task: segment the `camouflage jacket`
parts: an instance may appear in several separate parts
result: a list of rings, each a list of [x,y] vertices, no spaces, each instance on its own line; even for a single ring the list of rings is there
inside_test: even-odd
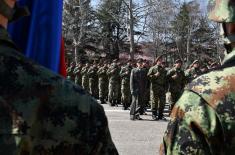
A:
[[[88,71],[87,72],[87,73],[89,77],[89,79],[94,79],[94,80],[98,79],[98,75],[97,74],[98,68],[94,66],[90,67]]]
[[[76,66],[69,66],[71,67],[67,68],[66,72],[67,72],[68,77],[72,79],[73,81],[75,77],[74,71],[75,67]]]
[[[170,88],[170,92],[181,92],[184,88],[186,81],[186,79],[184,71],[182,69],[172,68],[172,69],[168,71],[167,76],[168,81],[169,81],[170,86],[169,90]]]
[[[170,121],[164,136],[164,141],[160,151],[163,154],[173,155],[178,154],[203,154],[207,155],[212,154],[233,154],[235,151],[235,49],[229,54],[227,56],[222,67],[209,73],[203,75],[195,79],[187,86],[185,91],[182,96],[176,104],[172,112]]]
[[[122,68],[120,72],[120,76],[122,80],[122,85],[129,85],[130,83],[130,78],[131,70],[132,70],[131,66],[126,66],[122,67]]]
[[[152,67],[149,70],[147,75],[149,78],[152,86],[157,87],[164,87],[165,89],[166,85],[166,71],[163,67],[156,65]],[[155,74],[160,74],[157,76],[155,76]]]
[[[76,66],[74,69],[73,73],[75,76],[79,76],[80,78],[81,74],[82,66]]]
[[[88,66],[84,66],[81,71],[81,76],[84,78],[88,78],[88,74],[87,73],[90,67]]]
[[[107,67],[100,67],[97,72],[99,79],[100,80],[105,80],[106,83],[108,79],[107,72]]]
[[[107,70],[107,75],[109,76],[109,80],[115,82],[119,81],[120,80],[120,76],[119,75],[120,71],[119,67],[115,64],[110,65],[112,66]]]
[[[24,57],[21,53],[16,50],[5,29],[0,28],[0,102],[0,155],[14,155],[18,154],[23,155],[37,155],[41,154],[46,155],[64,155],[87,154],[118,154],[110,135],[106,116],[102,107],[79,87],[64,79],[58,75]]]

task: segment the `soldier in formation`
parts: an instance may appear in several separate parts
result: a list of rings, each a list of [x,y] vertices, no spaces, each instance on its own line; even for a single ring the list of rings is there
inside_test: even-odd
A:
[[[68,79],[74,82],[75,80],[74,70],[76,66],[75,62],[71,62],[70,66],[68,67],[66,71],[67,71],[67,79]]]
[[[82,88],[87,91],[89,91],[89,80],[88,71],[90,67],[89,63],[86,63],[84,67],[83,67],[81,71],[82,81]]]
[[[127,110],[130,105],[131,100],[130,85],[130,76],[132,68],[130,61],[129,61],[126,66],[124,66],[122,67],[120,72],[121,82],[121,101],[123,105],[123,109],[126,110]]]
[[[181,95],[183,91],[184,87],[186,83],[186,79],[184,71],[182,69],[182,64],[183,62],[179,59],[175,61],[174,67],[170,70],[169,70],[167,74],[167,78],[169,82],[169,90],[171,94],[171,100],[172,102],[171,109],[173,108],[175,103],[177,102]]]
[[[108,94],[108,74],[107,76],[108,64],[106,63],[104,63],[102,67],[101,65],[97,72],[99,80],[98,79],[99,83],[99,87],[98,85],[99,91],[99,99],[101,102],[101,104],[107,103],[106,102]]]
[[[98,70],[97,65],[94,61],[93,65],[90,65],[92,66],[88,69],[87,74],[89,78],[89,91],[91,95],[97,99],[98,99],[98,77],[97,72]]]
[[[83,67],[81,63],[77,64],[79,65],[75,65],[77,66],[75,67],[73,72],[75,76],[75,84],[81,86],[82,84],[82,77],[81,73],[82,67]]]
[[[107,74],[109,78],[109,86],[108,101],[111,106],[113,106],[117,105],[119,100],[118,95],[119,95],[119,91],[120,85],[119,87],[120,79],[120,74],[119,76],[120,71],[119,67],[116,61],[114,61],[114,64],[113,62],[107,71]]]
[[[188,83],[189,82],[197,77],[202,74],[200,69],[200,65],[199,60],[195,60],[190,66],[188,70],[186,70],[185,74],[187,78]]]

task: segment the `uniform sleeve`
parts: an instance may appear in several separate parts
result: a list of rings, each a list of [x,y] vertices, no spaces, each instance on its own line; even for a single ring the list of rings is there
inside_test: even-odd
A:
[[[220,143],[223,141],[222,134],[222,129],[219,121],[213,108],[210,107],[201,97],[194,93],[190,91],[186,91],[177,103],[173,110],[171,115],[171,119],[169,123],[163,139],[163,144],[161,145],[160,154],[174,155],[181,154],[185,155],[194,154],[207,155],[212,154],[216,154],[221,150],[217,149],[222,147]],[[212,152],[212,150],[217,150],[218,152]]]
[[[81,72],[82,76],[85,72],[85,68],[82,68]]]
[[[121,68],[121,70],[119,74],[122,78],[124,75],[124,68]]]
[[[149,78],[152,74],[152,69],[153,71],[152,67],[151,67],[148,72],[147,75]]]
[[[172,69],[168,71],[166,75],[168,79],[172,77],[170,76],[173,76],[175,73],[175,71],[176,70]]]

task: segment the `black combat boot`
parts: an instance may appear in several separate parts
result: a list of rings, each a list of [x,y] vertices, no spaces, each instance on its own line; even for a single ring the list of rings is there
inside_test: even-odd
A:
[[[100,98],[101,104],[105,104],[105,102],[104,98]]]
[[[152,119],[154,120],[158,120],[157,113],[156,109],[155,111],[154,109],[152,112]]]
[[[126,103],[123,103],[123,110],[128,110],[128,107]]]

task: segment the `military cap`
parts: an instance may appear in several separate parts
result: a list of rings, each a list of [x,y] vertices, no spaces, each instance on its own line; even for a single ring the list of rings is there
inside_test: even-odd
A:
[[[177,59],[175,62],[175,64],[178,63],[183,63],[181,59]]]
[[[141,58],[140,57],[137,61],[137,63],[143,63],[143,59]]]
[[[160,57],[159,55],[156,59],[156,62],[160,61],[159,60],[163,58],[162,54]]]
[[[210,68],[213,68],[218,66],[218,63],[217,62],[213,62],[210,66]]]
[[[214,21],[217,22],[224,23],[228,23],[235,22],[235,1],[233,0],[210,0],[209,3],[209,4],[213,6],[213,7],[212,11],[209,14],[209,18]]]
[[[200,60],[195,60],[192,64],[193,65],[200,62],[198,61]]]

